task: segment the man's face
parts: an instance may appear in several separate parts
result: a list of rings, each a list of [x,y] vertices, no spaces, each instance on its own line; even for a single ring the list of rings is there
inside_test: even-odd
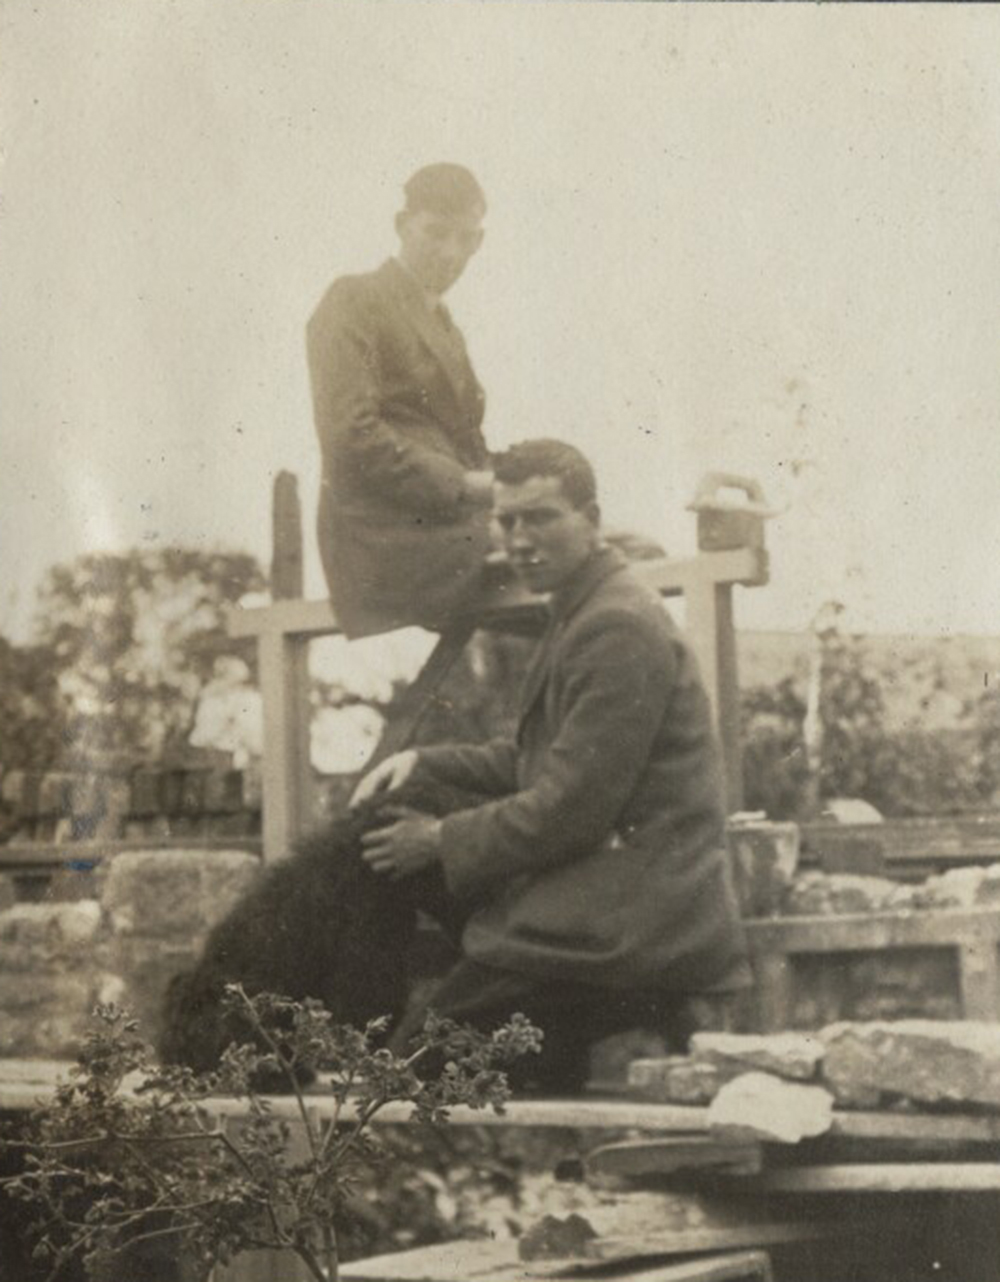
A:
[[[494,490],[494,518],[501,530],[504,548],[514,570],[533,593],[556,592],[595,550],[599,538],[597,505],[590,505],[585,509],[576,508],[564,494],[559,477],[538,476],[517,484],[496,483]]]
[[[474,208],[466,212],[447,214],[428,210],[404,211],[397,216],[396,226],[400,241],[400,260],[424,288],[435,294],[444,294],[460,277],[468,261],[480,246],[484,235],[482,227],[483,210]]]

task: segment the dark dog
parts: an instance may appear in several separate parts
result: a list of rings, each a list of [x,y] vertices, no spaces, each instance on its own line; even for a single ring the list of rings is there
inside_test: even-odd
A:
[[[249,892],[210,933],[197,966],[171,980],[163,1010],[159,1051],[164,1062],[183,1064],[201,1072],[215,1068],[226,1045],[246,1038],[247,1028],[232,1016],[222,1016],[221,1001],[226,984],[241,983],[250,994],[268,990],[298,1000],[317,998],[332,1014],[335,1022],[361,1026],[377,1016],[400,1017],[409,996],[409,954],[415,934],[418,908],[432,910],[445,900],[439,883],[422,873],[396,882],[372,872],[361,860],[363,833],[392,823],[386,808],[402,806],[437,816],[472,806],[482,799],[441,786],[412,784],[346,813],[325,830],[304,840],[294,855],[268,868]]]

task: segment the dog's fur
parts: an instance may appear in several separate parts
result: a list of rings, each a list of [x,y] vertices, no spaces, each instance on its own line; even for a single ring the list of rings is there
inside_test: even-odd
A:
[[[164,1062],[183,1064],[201,1072],[215,1068],[226,1045],[246,1037],[247,1029],[231,1016],[223,1017],[220,1003],[227,983],[241,983],[250,994],[268,990],[300,1001],[308,997],[320,1000],[338,1022],[363,1027],[368,1020],[385,1015],[398,1019],[408,999],[408,956],[416,928],[419,877],[395,881],[372,872],[361,860],[363,834],[392,822],[388,807],[404,806],[437,816],[467,808],[482,799],[437,785],[413,783],[334,819],[328,828],[301,842],[295,854],[266,869],[250,891],[210,933],[197,966],[170,981],[162,1014],[159,1053]]]

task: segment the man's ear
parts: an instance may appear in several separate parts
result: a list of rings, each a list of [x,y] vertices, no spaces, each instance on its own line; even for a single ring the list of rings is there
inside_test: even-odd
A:
[[[394,221],[394,225],[397,235],[401,235],[407,219],[407,210],[400,210],[395,216]]]
[[[599,531],[601,523],[601,512],[599,504],[595,499],[586,504],[583,510],[585,515],[594,527]]]

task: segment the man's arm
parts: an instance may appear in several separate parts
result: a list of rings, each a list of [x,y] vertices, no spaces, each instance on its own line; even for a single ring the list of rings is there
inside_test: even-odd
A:
[[[461,895],[482,890],[519,874],[557,866],[600,844],[608,836],[648,764],[649,755],[669,701],[676,674],[676,663],[628,612],[596,618],[579,631],[571,652],[560,659],[565,666],[562,719],[540,770],[531,786],[472,810],[446,817],[440,827],[440,856],[450,890]]]
[[[352,806],[368,800],[378,793],[395,791],[416,774],[459,789],[484,796],[499,796],[512,792],[516,787],[516,747],[512,741],[497,739],[481,745],[460,745],[404,750],[389,757],[362,778],[355,789],[350,800]]]
[[[333,284],[307,325],[307,349],[316,425],[323,452],[349,458],[357,475],[363,476],[373,491],[392,495],[394,503],[415,513],[456,514],[463,505],[487,502],[488,488],[479,473],[469,474],[457,460],[414,439],[415,434],[386,421],[383,416],[376,337],[377,319],[358,293],[357,281],[346,279]]]

